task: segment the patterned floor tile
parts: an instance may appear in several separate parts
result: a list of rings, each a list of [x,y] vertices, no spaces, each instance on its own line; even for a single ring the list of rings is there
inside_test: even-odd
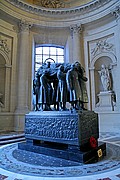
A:
[[[107,177],[108,178],[96,179],[99,180],[113,180],[111,179]]]
[[[120,174],[119,174],[115,176],[119,177],[117,178],[120,178]]]
[[[1,174],[0,175],[0,180],[4,180],[5,179],[9,177]]]

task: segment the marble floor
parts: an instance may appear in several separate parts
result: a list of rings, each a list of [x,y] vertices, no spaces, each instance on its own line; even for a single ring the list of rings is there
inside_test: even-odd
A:
[[[47,156],[43,156],[37,155],[37,159],[36,157],[36,153],[33,154],[33,155],[28,152],[27,153],[23,151],[23,152],[18,151],[17,147],[17,143],[14,143],[9,145],[5,145],[0,147],[0,180],[54,180],[120,180],[120,133],[111,133],[107,132],[109,133],[100,133],[100,136],[99,141],[104,142],[106,142],[107,146],[107,155],[104,159],[97,163],[84,165],[79,163],[75,163],[68,161],[63,161],[58,158],[52,158]]]

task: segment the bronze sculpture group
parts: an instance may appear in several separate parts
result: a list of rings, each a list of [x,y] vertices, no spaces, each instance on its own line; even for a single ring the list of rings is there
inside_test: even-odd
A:
[[[43,64],[38,70],[35,78],[33,81],[33,93],[35,96],[35,105],[34,110],[39,111],[41,110],[44,111],[58,110],[59,111],[68,110],[66,106],[67,101],[71,104],[71,110],[80,110],[84,109],[84,103],[88,103],[88,99],[87,92],[85,83],[87,79],[84,75],[84,69],[79,62],[75,62],[74,64],[64,63],[51,63],[48,61]]]
[[[19,149],[28,151],[53,157],[82,163],[90,163],[97,162],[101,157],[106,155],[106,145],[105,143],[98,145],[99,132],[98,125],[98,114],[92,111],[87,110],[83,111],[84,107],[84,103],[88,103],[88,98],[86,88],[86,83],[87,79],[84,75],[84,69],[78,61],[72,64],[66,63],[52,63],[46,61],[38,70],[36,73],[35,79],[33,81],[33,91],[36,102],[34,111],[41,111],[39,112],[31,112],[25,116],[25,132],[26,142],[21,143],[17,144]]]

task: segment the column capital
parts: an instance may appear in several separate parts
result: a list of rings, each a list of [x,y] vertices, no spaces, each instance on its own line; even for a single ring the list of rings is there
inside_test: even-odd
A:
[[[73,37],[73,34],[80,34],[81,33],[83,29],[82,24],[77,25],[79,24],[75,24],[70,26],[70,30]]]
[[[112,16],[113,14],[117,20],[120,19],[120,6],[118,6],[111,12]]]
[[[19,25],[18,23],[19,30],[20,32],[25,31],[29,31],[32,26],[32,23],[25,20],[20,20]]]

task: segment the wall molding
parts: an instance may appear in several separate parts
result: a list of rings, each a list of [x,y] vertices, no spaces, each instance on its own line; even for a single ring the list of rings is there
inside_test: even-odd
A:
[[[55,15],[57,16],[70,15],[74,16],[72,15],[78,15],[82,14],[81,15],[85,14],[89,12],[91,12],[98,9],[98,8],[102,7],[112,1],[110,0],[105,0],[107,1],[101,0],[95,0],[91,2],[84,5],[78,6],[80,7],[68,8],[62,8],[58,9],[52,8],[46,8],[34,5],[31,5],[27,3],[22,1],[23,0],[5,0],[15,6],[20,8],[26,11],[28,11],[32,13],[39,14],[47,15],[51,16],[55,16]]]

